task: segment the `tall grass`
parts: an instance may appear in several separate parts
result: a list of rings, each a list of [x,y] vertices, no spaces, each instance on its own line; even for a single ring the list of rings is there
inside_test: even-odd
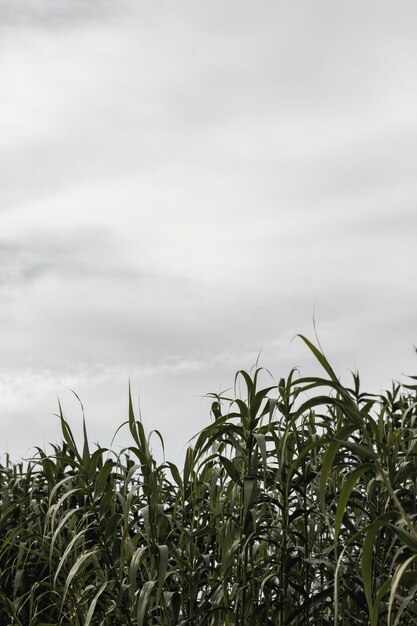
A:
[[[84,443],[79,447],[59,406],[63,441],[48,454],[39,447],[29,463],[12,463],[8,458],[0,468],[0,624],[30,626],[56,625],[197,626],[384,625],[417,624],[417,535],[416,526],[417,456],[417,376],[407,385],[396,385],[380,397],[362,392],[359,376],[354,374],[351,387],[342,386],[323,354],[303,336],[304,341],[323,367],[323,377],[297,377],[295,371],[266,388],[260,385],[262,370],[237,372],[233,397],[212,395],[212,422],[194,439],[181,468],[169,462],[158,463],[151,452],[150,437],[162,438],[158,432],[147,435],[140,420],[136,420],[129,392],[129,416],[123,427],[130,429],[131,445],[118,453],[99,447],[91,449],[84,424]]]

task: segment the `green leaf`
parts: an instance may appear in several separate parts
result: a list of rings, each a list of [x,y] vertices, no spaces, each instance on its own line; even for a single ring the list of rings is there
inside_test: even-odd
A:
[[[333,370],[324,355],[303,335],[299,334],[298,337],[300,337],[313,353],[322,366],[329,375],[332,381],[338,384],[340,384]]]
[[[109,477],[112,471],[114,466],[114,462],[108,459],[104,464],[99,471],[95,480],[94,485],[94,499],[97,499],[102,494],[104,490]]]
[[[167,462],[167,466],[168,466],[171,472],[173,478],[180,489],[183,490],[183,482],[177,466],[173,463],[169,462]]]
[[[365,595],[368,606],[369,614],[372,617],[374,606],[372,597],[373,571],[373,552],[375,539],[381,527],[385,525],[391,526],[390,521],[392,518],[397,516],[397,513],[393,511],[388,511],[380,516],[367,527],[365,537],[362,548],[362,558],[361,569]]]
[[[157,545],[157,547],[159,554],[158,580],[158,584],[156,596],[156,603],[158,606],[165,581],[165,577],[167,572],[168,566],[168,545]]]
[[[73,580],[77,574],[80,574],[82,569],[86,567],[90,560],[95,556],[97,552],[96,547],[92,550],[84,553],[80,555],[72,567],[67,577],[65,582],[64,591],[61,603],[61,607],[64,607],[66,597],[70,586]]]
[[[401,527],[396,525],[390,524],[391,527],[404,544],[411,548],[415,552],[417,552],[417,539],[412,535],[408,531]]]
[[[336,513],[334,529],[335,534],[334,539],[335,546],[336,546],[343,518],[345,514],[348,501],[352,491],[358,481],[363,475],[366,472],[374,468],[373,464],[367,463],[357,468],[348,475],[345,479],[342,488],[338,497],[337,509]]]
[[[228,458],[221,455],[219,455],[220,460],[226,471],[232,480],[236,483],[240,483],[240,475],[233,462],[228,459]]]
[[[379,626],[380,622],[379,617],[379,612],[380,606],[382,599],[391,588],[392,580],[390,576],[383,584],[378,591],[375,598],[370,617],[370,626]],[[387,623],[390,623],[389,618]]]
[[[84,624],[83,626],[89,626],[93,617],[96,606],[100,596],[104,591],[107,586],[109,585],[110,581],[105,581],[100,587],[94,597],[89,607]]]
[[[407,569],[411,564],[417,560],[417,555],[413,555],[407,559],[402,564],[398,565],[392,578],[391,591],[388,604],[388,623],[391,624],[391,619],[393,604],[395,598],[396,592],[401,580]],[[394,623],[398,623],[397,621]]]
[[[137,603],[137,626],[143,626],[144,622],[145,615],[147,607],[150,597],[152,591],[156,583],[155,581],[148,581],[144,583],[144,584],[140,592]]]

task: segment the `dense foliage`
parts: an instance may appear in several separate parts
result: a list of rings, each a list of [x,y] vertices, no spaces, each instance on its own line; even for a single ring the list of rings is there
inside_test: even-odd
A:
[[[381,397],[361,392],[358,374],[353,376],[352,389],[341,384],[321,351],[303,338],[324,368],[324,377],[299,378],[294,370],[277,385],[259,389],[260,368],[251,375],[243,370],[236,375],[234,398],[212,395],[213,420],[188,449],[182,470],[170,462],[156,462],[141,422],[136,420],[129,393],[129,418],[125,425],[130,429],[132,445],[119,453],[101,448],[91,450],[84,425],[84,444],[79,448],[60,408],[63,441],[49,454],[39,448],[31,462],[0,465],[0,621],[1,625],[40,626],[47,624],[129,626],[183,625],[204,626],[376,625],[417,624],[417,532],[414,525],[417,511],[417,384],[395,385]]]

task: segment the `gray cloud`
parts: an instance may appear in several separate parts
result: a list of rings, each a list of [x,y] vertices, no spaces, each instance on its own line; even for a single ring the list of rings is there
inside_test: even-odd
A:
[[[140,392],[145,423],[166,432],[173,453],[202,425],[207,406],[198,396],[230,385],[236,368],[251,366],[261,348],[263,362],[279,377],[295,364],[310,371],[317,367],[300,342],[290,340],[298,331],[312,336],[314,308],[321,342],[343,377],[357,365],[370,385],[381,388],[405,371],[413,371],[417,298],[410,286],[415,261],[416,201],[414,166],[417,149],[415,67],[417,45],[412,27],[415,3],[371,2],[364,4],[245,2],[188,3],[180,2],[67,3],[0,3],[2,88],[0,212],[0,424],[10,449],[20,453],[41,439],[57,437],[56,422],[45,416],[55,409],[55,393],[62,394],[71,416],[79,410],[60,383],[73,387],[86,403],[94,438],[109,438],[122,419],[129,375]]]
[[[44,29],[58,26],[65,28],[87,21],[105,17],[114,14],[116,8],[122,6],[123,0],[116,2],[114,0],[97,0],[93,3],[82,0],[56,0],[52,3],[47,0],[21,0],[17,3],[11,3],[6,0],[0,0],[0,23],[3,29],[13,26],[33,26]]]

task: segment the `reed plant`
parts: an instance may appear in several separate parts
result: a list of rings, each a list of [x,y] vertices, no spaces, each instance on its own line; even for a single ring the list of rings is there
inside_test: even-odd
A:
[[[164,442],[159,432],[145,433],[141,420],[136,419],[129,390],[129,416],[121,428],[129,428],[131,445],[120,451],[90,445],[85,424],[83,440],[79,446],[59,405],[62,441],[49,452],[39,448],[28,462],[13,463],[7,456],[0,470],[0,624],[26,626],[66,625],[77,626],[298,626],[362,625],[389,626],[417,624],[417,423],[417,377],[411,377],[409,386],[397,384],[380,396],[361,391],[359,375],[353,374],[351,387],[342,385],[322,352],[305,337],[301,337],[323,368],[322,377],[300,377],[295,370],[271,385],[260,384],[267,374],[259,368],[237,372],[232,395],[210,394],[212,419],[186,450],[183,467],[156,459],[151,448],[152,437]]]

